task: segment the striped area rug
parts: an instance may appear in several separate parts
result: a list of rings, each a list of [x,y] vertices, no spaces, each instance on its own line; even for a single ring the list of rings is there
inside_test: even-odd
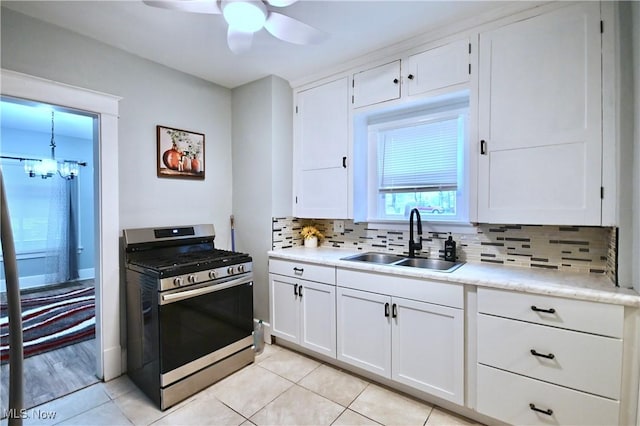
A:
[[[93,338],[95,334],[95,292],[94,287],[66,290],[60,294],[44,295],[33,294],[21,296],[24,349],[24,358]],[[9,358],[7,305],[3,302],[0,306],[0,363],[6,363]]]

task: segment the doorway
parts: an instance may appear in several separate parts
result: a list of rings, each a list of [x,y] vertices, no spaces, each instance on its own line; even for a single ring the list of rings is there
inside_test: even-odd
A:
[[[96,339],[97,352],[95,373],[99,380],[109,381],[123,373],[123,354],[120,337],[120,325],[121,321],[120,300],[119,240],[120,234],[119,220],[118,171],[118,111],[120,98],[116,96],[40,78],[9,70],[1,69],[0,74],[1,95],[17,98],[58,105],[78,110],[91,112],[98,115],[99,140],[93,151],[94,177],[94,205],[96,222],[95,243]]]
[[[25,367],[24,372],[25,408],[31,408],[97,382],[96,372],[95,317],[95,237],[93,152],[98,140],[98,115],[47,104],[2,96],[0,100],[1,134],[0,159],[16,248],[23,316]],[[8,346],[6,340],[6,295],[4,291],[4,268],[0,268],[2,312],[0,316],[3,338],[1,352],[1,401],[8,401]]]

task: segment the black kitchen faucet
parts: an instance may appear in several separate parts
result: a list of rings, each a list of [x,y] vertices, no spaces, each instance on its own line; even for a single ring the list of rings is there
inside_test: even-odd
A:
[[[411,211],[409,224],[410,228],[409,253],[409,257],[411,258],[415,257],[415,251],[418,250],[418,251],[422,250],[422,228],[421,217],[419,212],[417,208],[413,208]],[[413,224],[414,212],[417,219],[417,228],[418,242],[414,242],[414,235],[413,230],[414,226]]]

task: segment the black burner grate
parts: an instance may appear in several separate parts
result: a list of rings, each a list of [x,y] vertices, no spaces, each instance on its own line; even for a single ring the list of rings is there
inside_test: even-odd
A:
[[[179,251],[175,248],[150,250],[129,254],[129,263],[137,265],[141,267],[158,273],[162,276],[168,276],[193,272],[246,262],[251,260],[247,254],[212,248],[208,249],[189,247],[180,247]]]

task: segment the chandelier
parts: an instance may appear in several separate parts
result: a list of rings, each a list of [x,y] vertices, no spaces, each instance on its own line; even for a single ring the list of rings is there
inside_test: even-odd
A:
[[[51,157],[47,159],[27,158],[23,157],[1,156],[0,158],[18,160],[24,163],[24,171],[31,177],[39,176],[43,179],[46,179],[57,174],[64,179],[71,180],[78,176],[80,166],[86,166],[87,162],[81,162],[73,160],[56,160],[55,153],[56,144],[54,137],[54,110],[51,113],[51,139],[50,141]]]

